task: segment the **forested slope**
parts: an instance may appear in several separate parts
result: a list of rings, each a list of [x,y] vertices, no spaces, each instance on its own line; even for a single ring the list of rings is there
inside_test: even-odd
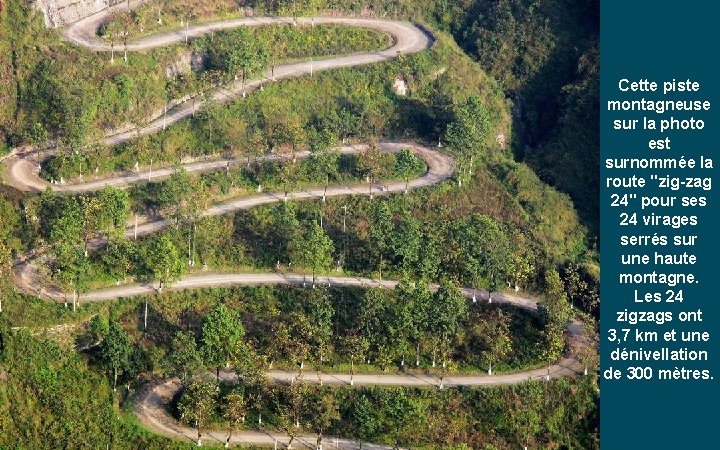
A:
[[[174,164],[185,158],[242,158],[238,167],[195,176],[179,168],[168,179],[140,184],[126,191],[112,189],[75,195],[58,193],[2,195],[0,209],[0,448],[185,448],[191,445],[155,436],[137,426],[130,411],[149,381],[180,375],[185,389],[166,410],[192,427],[191,382],[227,364],[240,375],[278,368],[301,373],[315,364],[326,370],[423,373],[512,371],[547,365],[565,352],[569,298],[591,313],[597,309],[593,245],[568,196],[543,182],[536,173],[573,195],[592,225],[591,190],[592,124],[597,72],[594,28],[581,22],[592,15],[593,2],[464,1],[434,0],[211,2],[150,1],[136,12],[116,17],[102,30],[115,53],[94,53],[64,41],[16,0],[0,0],[0,139],[3,151],[18,145],[58,146],[40,174],[49,180],[103,177],[112,172]],[[494,388],[303,388],[304,384],[263,386],[264,406],[239,408],[253,428],[261,411],[270,429],[315,432],[319,415],[330,417],[326,431],[363,441],[441,448],[597,448],[597,401],[595,376]],[[321,13],[417,18],[438,31],[431,49],[368,66],[340,69],[270,84],[228,105],[210,103],[191,117],[154,134],[117,146],[87,145],[116,127],[142,125],[172,99],[206,98],[218,83],[259,75],[280,60],[373,50],[387,37],[355,29],[287,26],[249,33],[246,28],[124,57],[118,23],[138,35],[181,26],[179,22],[248,13],[247,6],[258,13],[292,15]],[[123,282],[170,283],[187,272],[224,271],[318,273],[405,280],[396,292],[367,289],[285,288],[201,289],[180,293],[158,290],[154,296],[69,306],[14,291],[12,266],[33,252],[48,281],[70,294]],[[388,138],[437,146],[457,163],[452,178],[408,193],[284,202],[218,217],[198,219],[197,212],[222,196],[256,194],[261,186],[296,191],[312,185],[414,178],[426,166],[409,155],[384,155],[373,144]],[[463,297],[457,286],[524,292],[516,295],[544,297],[539,317]],[[249,403],[256,391],[249,384],[212,389],[205,418],[211,426],[227,427],[227,393],[243,394]],[[173,224],[158,234],[135,240],[122,237],[132,216],[164,217]],[[340,159],[330,150],[343,142],[372,144],[355,159]],[[285,154],[285,164],[258,165],[257,157]],[[314,153],[305,166],[294,158],[296,150]],[[108,245],[85,251],[90,241],[108,237]],[[441,283],[437,293],[425,292],[425,282]],[[398,78],[408,89],[402,96],[393,87]],[[190,67],[198,54],[207,64]]]
[[[178,24],[182,19],[201,20],[205,18],[260,13],[307,15],[322,14],[409,18],[424,20],[437,28],[451,33],[460,46],[497,80],[505,93],[512,101],[514,119],[513,146],[517,159],[528,162],[543,180],[570,194],[585,222],[596,235],[599,216],[598,179],[599,137],[598,133],[599,103],[599,0],[337,0],[329,2],[310,0],[259,0],[255,1],[202,3],[188,14],[184,2],[151,0],[128,19],[133,25],[133,34],[146,34]],[[164,17],[160,25],[157,17]]]
[[[434,20],[451,32],[463,49],[476,59],[485,70],[499,81],[507,96],[512,99],[515,120],[514,147],[518,159],[527,161],[542,179],[570,194],[586,223],[596,232],[599,215],[598,188],[599,130],[599,0],[565,0],[549,1],[527,0],[463,0],[456,2],[441,0],[433,12]]]

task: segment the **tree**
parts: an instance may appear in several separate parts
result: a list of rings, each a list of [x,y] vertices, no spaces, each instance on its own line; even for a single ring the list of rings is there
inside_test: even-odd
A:
[[[316,449],[322,449],[322,442],[325,431],[341,418],[335,394],[331,391],[327,390],[323,390],[318,393],[315,401],[311,406],[311,410],[310,414],[311,420],[311,424],[314,430],[318,435]]]
[[[417,266],[422,245],[422,234],[420,230],[420,224],[407,210],[403,215],[402,219],[395,228],[395,232],[391,236],[391,242],[394,253],[399,260],[399,263],[405,275],[410,274]]]
[[[201,430],[208,422],[215,408],[217,398],[217,391],[215,383],[204,380],[193,380],[186,389],[178,403],[178,410],[181,415],[181,420],[188,425],[195,426],[197,430],[197,445],[202,446],[202,437]]]
[[[224,303],[219,303],[207,317],[203,325],[202,332],[202,337],[203,351],[207,364],[216,367],[216,375],[219,383],[220,366],[224,365],[228,367],[233,356],[238,354],[244,348],[244,337],[245,331],[237,313],[233,310],[226,307]]]
[[[169,376],[177,376],[180,380],[183,386],[188,386],[193,376],[199,372],[203,366],[202,356],[197,346],[197,343],[194,334],[187,332],[177,332],[173,338],[165,361],[166,371]]]
[[[236,386],[231,392],[225,395],[222,410],[223,416],[230,426],[228,436],[225,443],[225,448],[229,448],[230,443],[233,431],[240,429],[241,425],[244,421],[247,410],[246,400],[241,389]]]
[[[119,322],[112,317],[109,322],[109,326],[108,331],[100,347],[100,356],[105,366],[110,370],[113,380],[113,389],[115,392],[116,388],[118,375],[129,362],[130,355],[132,350],[129,338]]]
[[[275,398],[277,403],[276,408],[278,415],[279,426],[290,438],[286,448],[290,448],[300,429],[300,417],[307,393],[308,387],[303,383],[293,383],[290,387],[282,390]]]
[[[288,28],[280,28],[279,34],[271,42],[265,43],[270,52],[271,66],[271,77],[272,81],[275,81],[275,70],[278,60],[286,55],[287,47],[288,37],[283,35]]]
[[[297,365],[298,369],[297,379],[302,378],[305,363],[311,351],[311,347],[310,343],[314,334],[315,326],[306,314],[296,311],[289,314],[287,321],[289,326],[287,337],[281,334],[278,336],[284,343],[284,351],[285,357]]]
[[[171,207],[178,224],[181,216],[181,212],[187,208],[189,201],[196,197],[190,193],[197,193],[197,189],[193,186],[193,182],[190,176],[184,168],[180,166],[173,173],[170,177],[162,182],[161,187],[157,201],[163,207]]]
[[[480,359],[488,368],[488,375],[492,375],[492,367],[501,361],[509,354],[512,349],[512,340],[510,334],[510,321],[508,316],[501,310],[497,310],[495,314],[488,315],[485,319],[476,323],[473,327],[473,335],[477,341],[477,348],[472,349],[472,353],[479,353]]]
[[[304,10],[308,12],[311,19],[311,23],[314,27],[315,23],[314,20],[316,15],[318,14],[320,10],[326,7],[326,3],[322,0],[304,0]]]
[[[350,385],[354,386],[354,369],[355,361],[363,359],[367,353],[369,346],[368,341],[361,335],[357,332],[354,332],[341,337],[341,346],[343,349],[343,353],[349,356],[351,363],[351,372]]]
[[[349,138],[358,134],[360,129],[360,117],[347,107],[345,106],[341,106],[337,109],[333,108],[327,116],[325,123],[340,137],[343,144],[347,143]]]
[[[446,139],[450,146],[459,152],[471,156],[478,153],[478,150],[489,141],[488,135],[489,135],[491,123],[491,117],[489,112],[482,100],[478,95],[472,95],[455,107],[455,120],[448,125],[446,135]]]
[[[325,127],[318,129],[312,126],[308,132],[308,143],[309,149],[312,155],[312,162],[314,170],[318,173],[325,182],[325,192],[322,199],[325,200],[325,196],[331,178],[336,179],[338,175],[338,162],[340,154],[330,149],[336,142],[336,137],[329,128]]]
[[[100,257],[105,267],[106,272],[111,276],[120,282],[120,280],[124,280],[127,276],[134,268],[137,255],[137,249],[133,242],[119,237],[108,239],[107,250]]]
[[[312,221],[306,229],[304,233],[296,233],[295,237],[291,243],[293,259],[297,267],[298,266],[312,269],[312,281],[314,287],[316,272],[331,269],[333,260],[332,255],[334,249],[333,242],[327,235],[324,229],[316,222]]]
[[[67,245],[74,245],[81,241],[81,237],[84,224],[84,216],[80,205],[76,197],[57,194],[53,192],[48,188],[40,197],[38,216],[40,219],[40,226],[39,231],[41,236],[51,243],[57,242],[61,242]]]
[[[274,147],[285,147],[289,144],[291,161],[293,165],[297,163],[296,153],[299,147],[305,142],[306,134],[302,124],[302,120],[297,113],[285,111],[278,115],[278,111],[273,111],[276,115],[268,118],[269,122],[271,137],[271,141]],[[282,107],[282,104],[275,107],[278,108]]]
[[[426,283],[418,282],[414,286],[408,281],[404,279],[396,288],[396,293],[398,297],[398,302],[402,303],[408,311],[410,318],[410,322],[407,326],[408,334],[408,338],[415,342],[416,352],[416,368],[420,363],[420,353],[422,341],[426,339],[432,332],[432,325],[431,318],[433,301],[433,297]]]
[[[387,253],[390,248],[393,229],[393,217],[388,202],[384,201],[378,201],[373,206],[371,212],[370,245],[371,247],[371,252],[378,262],[377,266],[380,273],[380,278],[382,278],[382,274]]]
[[[453,256],[458,260],[456,264],[462,268],[467,281],[477,286],[485,287],[491,290],[497,289],[501,281],[507,277],[512,259],[509,240],[503,228],[498,222],[491,218],[483,215],[474,214],[466,219],[456,223],[453,232],[454,240],[459,246],[460,253]]]
[[[540,306],[540,311],[545,323],[545,333],[546,346],[544,354],[545,360],[548,361],[548,378],[549,376],[549,364],[561,355],[565,345],[565,328],[570,316],[570,310],[563,283],[557,271],[552,268],[545,273],[545,300]]]
[[[272,230],[274,234],[273,244],[277,246],[274,250],[274,257],[276,257],[278,262],[287,257],[292,261],[296,256],[294,253],[294,246],[297,242],[298,236],[301,232],[300,227],[300,223],[297,217],[297,213],[296,208],[293,202],[279,202],[270,207],[270,214],[272,226]]]
[[[579,347],[576,351],[579,362],[584,366],[584,375],[587,375],[589,370],[596,370],[599,365],[600,359],[598,351],[598,335],[596,329],[596,325],[589,317],[583,324],[583,338]]]
[[[525,286],[535,271],[535,266],[533,263],[533,258],[526,245],[519,246],[514,244],[514,250],[512,251],[509,272],[510,281],[514,283],[514,288],[517,293],[521,286]]]
[[[258,160],[258,158],[264,157],[269,148],[267,140],[264,134],[259,129],[253,129],[252,131],[248,131],[248,144],[250,147],[248,154],[248,166],[249,164],[249,157],[251,153],[254,157],[255,164],[254,167],[256,178],[260,179]]]
[[[80,294],[86,293],[88,289],[88,283],[90,276],[90,264],[83,251],[80,247],[74,246],[60,241],[54,248],[54,254],[55,258],[52,264],[52,278],[56,280],[64,290],[71,289],[73,294],[73,310],[75,310],[76,302]]]
[[[387,319],[386,319],[388,351],[392,352],[392,356],[396,357],[400,357],[400,367],[404,369],[406,357],[412,348],[414,343],[414,329],[415,325],[413,314],[414,312],[413,297],[408,298],[407,294],[412,292],[413,287],[409,281],[405,279],[396,287],[393,299],[388,305],[386,313]]]
[[[398,154],[396,160],[396,171],[406,182],[405,192],[407,193],[409,189],[409,185],[410,177],[414,176],[425,168],[424,162],[414,154],[410,148],[404,147]]]
[[[449,349],[451,341],[459,330],[462,321],[466,319],[468,314],[467,303],[461,292],[456,285],[449,281],[443,280],[439,288],[433,296],[429,317],[435,341],[439,346],[441,351]],[[433,353],[433,367],[435,364],[435,350]],[[445,359],[446,355],[443,354],[443,367],[445,367]]]
[[[438,279],[440,272],[440,267],[442,263],[441,254],[441,240],[437,228],[431,223],[425,222],[422,227],[424,230],[421,239],[422,245],[420,245],[417,268],[417,272],[420,279],[433,281]]]
[[[357,167],[362,175],[365,177],[369,185],[369,190],[370,198],[373,198],[372,189],[372,184],[376,179],[382,168],[382,154],[376,144],[371,144],[359,157],[357,163]]]
[[[106,186],[97,195],[99,206],[97,222],[99,228],[107,231],[108,237],[114,234],[113,232],[124,232],[126,223],[129,213],[129,196],[127,191]]]
[[[593,315],[597,316],[600,301],[597,283],[584,267],[577,264],[570,264],[564,270],[563,276],[566,293],[572,304],[577,304]]]
[[[287,200],[290,191],[295,183],[299,177],[299,170],[298,165],[294,162],[285,162],[280,168],[280,178],[283,182],[284,200]]]
[[[388,332],[389,306],[388,291],[381,289],[369,289],[366,292],[359,307],[357,319],[357,323],[361,333],[368,343],[376,360],[384,367],[392,360],[392,347],[395,343],[391,342],[391,337]]]
[[[375,411],[375,407],[365,394],[356,397],[352,410],[351,417],[354,433],[360,440],[360,446],[362,449],[362,441],[372,439],[377,432],[380,425]]]
[[[292,415],[295,429],[299,429],[301,424],[301,419],[302,411],[307,399],[308,393],[308,386],[303,383],[294,383],[289,389],[290,403],[290,407],[292,411]]]
[[[261,70],[266,66],[268,58],[266,47],[257,42],[255,35],[245,27],[240,27],[232,32],[225,34],[223,38],[215,39],[209,50],[211,60],[216,68],[219,68],[234,76],[237,80],[239,74],[241,78],[243,96],[246,96],[245,87],[245,83],[248,77]]]
[[[102,206],[99,200],[96,196],[83,196],[81,199],[81,207],[83,211],[83,234],[85,247],[84,248],[84,256],[88,257],[88,242],[93,236],[99,228],[100,210],[101,212]]]
[[[111,54],[110,64],[114,64],[114,49],[117,39],[121,36],[123,32],[122,28],[121,13],[113,12],[108,17],[107,22],[100,27],[99,31],[100,35],[110,40]]]
[[[161,293],[165,283],[180,277],[185,269],[185,265],[182,260],[178,249],[166,235],[162,234],[158,238],[154,238],[148,246],[141,251],[142,260],[141,264],[144,274],[150,277],[153,281],[158,281],[159,285],[156,294]],[[144,319],[144,328],[147,329],[148,307],[148,300],[146,296],[145,304]]]
[[[320,363],[323,363],[326,355],[329,351],[332,334],[333,319],[335,312],[327,288],[312,290],[309,297],[306,308],[306,314],[312,325],[309,338],[310,345]]]
[[[264,372],[262,363],[259,361],[252,365],[252,371],[244,370],[240,374],[236,366],[235,371],[245,387],[244,396],[246,403],[246,408],[252,408],[258,412],[258,425],[262,426],[262,415],[263,409],[266,404],[266,397],[268,393],[269,387],[268,381]]]
[[[169,238],[164,233],[158,237],[153,239],[149,245],[143,249],[142,255],[145,273],[155,280],[159,282],[159,287],[158,292],[161,292],[164,284],[179,277],[183,272],[185,266],[177,248]]]
[[[284,359],[288,357],[291,339],[290,334],[290,329],[286,321],[276,321],[270,323],[270,333],[272,337],[269,341],[266,348],[265,353],[269,369],[272,369],[274,364],[277,359]]]

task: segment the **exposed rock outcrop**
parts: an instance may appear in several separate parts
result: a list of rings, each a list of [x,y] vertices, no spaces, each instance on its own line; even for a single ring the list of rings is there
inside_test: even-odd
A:
[[[46,26],[50,28],[56,28],[75,22],[111,6],[124,2],[126,0],[36,0],[32,3],[34,8],[44,14]]]

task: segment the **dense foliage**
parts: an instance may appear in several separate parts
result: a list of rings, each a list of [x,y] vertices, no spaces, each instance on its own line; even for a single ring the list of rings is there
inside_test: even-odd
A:
[[[0,448],[96,448],[100,445],[118,449],[146,448],[151,449],[186,449],[190,446],[151,434],[139,428],[130,418],[130,414],[116,409],[111,382],[89,367],[85,358],[79,354],[61,349],[53,342],[41,337],[34,337],[27,330],[11,331],[3,323],[0,338]]]
[[[598,448],[597,438],[585,431],[595,426],[598,414],[595,385],[588,377],[574,383],[564,381],[545,383],[530,382],[510,387],[469,388],[443,391],[429,388],[353,388],[345,387],[321,388],[298,384],[289,387],[269,386],[246,378],[246,382],[231,390],[229,386],[224,386],[219,397],[211,383],[204,405],[198,402],[198,382],[192,383],[179,400],[179,407],[195,405],[204,412],[205,421],[215,418],[215,425],[228,424],[227,415],[221,413],[236,401],[238,391],[245,398],[255,399],[251,404],[242,403],[242,413],[246,414],[245,428],[254,428],[258,415],[262,415],[264,426],[288,431],[292,436],[307,431],[337,436],[352,436],[361,440],[417,448],[480,448],[484,449],[541,448]]]
[[[513,147],[518,158],[527,161],[543,179],[572,195],[586,224],[596,233],[599,216],[598,190],[599,138],[598,134],[599,104],[599,2],[595,0],[564,0],[539,2],[534,0],[398,0],[336,0],[319,4],[316,0],[225,2],[214,2],[194,9],[190,17],[181,6],[186,2],[153,0],[143,7],[139,15],[146,18],[161,14],[166,18],[163,23],[143,21],[143,29],[148,32],[178,25],[181,20],[201,20],[211,17],[246,15],[250,12],[295,15],[333,14],[408,18],[423,20],[451,34],[465,51],[476,59],[489,74],[499,81],[505,94],[512,99],[515,121]]]
[[[175,360],[178,349],[196,349],[203,366],[213,370],[251,351],[261,362],[252,364],[258,367],[284,367],[296,370],[301,366],[322,367],[328,370],[349,370],[351,362],[360,370],[432,370],[441,375],[443,361],[452,370],[466,371],[513,370],[544,363],[543,350],[548,342],[543,319],[518,309],[483,306],[461,297],[451,283],[433,295],[424,285],[414,286],[405,281],[396,291],[328,288],[318,285],[315,289],[275,288],[212,289],[193,292],[163,294],[151,300],[147,335],[132,333],[138,344],[151,353],[159,351],[167,354],[170,373],[181,377],[192,372]],[[124,306],[120,319],[139,332],[143,331],[136,308],[143,300],[135,300]],[[193,351],[182,356],[181,361],[194,361]],[[229,317],[237,317],[240,322],[231,327]]]
[[[442,378],[454,372],[507,371],[548,364],[565,351],[565,326],[571,313],[568,301],[595,315],[599,308],[597,254],[581,220],[595,232],[597,205],[597,1],[427,0],[150,1],[133,13],[114,16],[100,32],[114,51],[94,54],[64,42],[19,0],[0,0],[0,156],[16,145],[60,145],[41,173],[55,182],[223,156],[241,159],[242,163],[213,173],[191,175],[180,169],[163,181],[81,195],[45,193],[33,197],[2,188],[0,213],[0,448],[188,448],[137,427],[131,411],[137,393],[153,377],[178,376],[183,388],[169,409],[201,435],[207,427],[222,426],[235,432],[259,422],[292,435],[305,431],[397,445],[451,448],[597,448],[598,400],[594,377],[504,387],[448,390],[399,388],[316,388],[300,383],[272,386],[257,374],[274,366],[310,378],[312,371],[429,373]],[[338,26],[273,26],[214,33],[186,44],[140,53],[123,52],[128,38],[207,19],[259,13],[315,16],[322,13],[411,18],[433,25],[437,41],[430,50],[382,63],[273,83],[230,105],[207,104],[190,118],[159,133],[110,148],[93,141],[119,127],[143,124],[179,102],[206,99],[219,82],[245,82],[284,61],[385,48],[390,44],[384,33]],[[408,151],[388,156],[374,147],[356,156],[340,156],[330,148],[346,143],[371,143],[386,139],[415,140],[453,154],[457,171],[448,182],[403,194],[282,202],[221,217],[200,217],[211,202],[263,190],[293,191],[308,186],[415,178],[426,166]],[[187,273],[203,269],[285,271],[305,274],[306,288],[277,287],[197,290],[172,294],[161,288]],[[66,306],[12,291],[13,262],[28,249],[47,256],[36,263],[67,296]],[[475,302],[461,296],[458,286],[543,293],[540,314]],[[130,280],[152,283],[158,292],[152,296],[76,306],[77,293]],[[337,272],[403,280],[396,290],[322,287],[316,276]],[[165,231],[136,240],[123,237],[134,216],[165,217],[170,225]],[[241,383],[216,385],[223,367],[237,372]],[[285,162],[260,162],[259,157],[283,154]],[[392,88],[398,78],[407,84],[406,96]],[[570,198],[544,183],[544,179],[573,196],[580,219]],[[592,346],[581,359],[594,367]],[[295,154],[306,149],[312,156],[296,161]]]
[[[236,75],[228,67],[218,66],[213,56],[227,60],[227,51],[251,47],[224,44],[242,38],[236,34],[247,33],[246,40],[256,43],[256,54],[246,55],[245,64],[250,63],[254,73],[270,66],[270,55],[277,62],[300,56],[325,56],[337,53],[351,53],[388,47],[388,37],[382,33],[363,29],[328,26],[296,29],[289,26],[267,27],[256,33],[242,29],[191,42],[190,49],[181,45],[155,50],[145,54],[133,53],[121,58],[121,39],[116,40],[116,50],[110,55],[85,51],[58,40],[56,32],[44,29],[42,17],[25,8],[19,0],[10,0],[0,11],[0,47],[6,49],[2,58],[13,57],[2,65],[4,72],[0,73],[0,91],[4,100],[0,106],[0,151],[22,144],[45,144],[48,139],[55,139],[77,156],[81,154],[76,151],[111,130],[131,124],[141,124],[152,114],[162,110],[170,102],[213,87],[220,81]],[[189,63],[198,56],[201,61],[199,65]],[[95,168],[85,165],[86,172]],[[82,152],[94,151],[94,146]],[[273,45],[278,41],[285,45]],[[260,54],[269,56],[263,60]]]

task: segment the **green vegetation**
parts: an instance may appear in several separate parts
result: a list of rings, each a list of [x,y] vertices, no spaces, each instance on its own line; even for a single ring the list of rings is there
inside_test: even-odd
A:
[[[190,449],[189,445],[173,441],[148,433],[135,424],[129,412],[117,410],[111,382],[96,372],[83,355],[60,349],[54,342],[32,336],[27,330],[10,331],[4,323],[1,330],[0,374],[0,446],[8,448],[43,448],[49,445],[70,448],[95,448],[99,445],[122,449],[142,448],[153,449]]]
[[[44,29],[42,18],[29,12],[16,0],[9,0],[6,8],[0,8],[0,31],[0,48],[8,48],[4,55],[13,55],[13,59],[2,66],[8,70],[0,75],[0,91],[7,100],[0,107],[0,154],[7,148],[23,144],[44,144],[49,138],[59,141],[75,159],[75,164],[84,164],[85,174],[96,168],[85,157],[104,150],[85,146],[110,131],[131,124],[143,124],[150,114],[160,111],[172,100],[212,88],[219,82],[235,75],[228,72],[206,55],[224,58],[229,51],[250,47],[236,45],[237,38],[254,44],[256,51],[267,56],[263,63],[254,55],[251,74],[270,66],[270,56],[277,62],[299,57],[321,57],[338,53],[352,53],[385,48],[389,45],[387,36],[382,33],[364,29],[329,26],[296,29],[289,26],[263,27],[257,32],[250,32],[244,28],[193,41],[189,49],[181,45],[156,50],[143,54],[132,53],[122,60],[119,55],[87,52],[58,39],[56,32]],[[192,70],[191,55],[200,55],[201,64]],[[121,44],[117,41],[116,52],[121,52]],[[270,45],[277,41],[284,45]]]
[[[262,414],[264,427],[290,431],[294,436],[303,431],[339,436],[352,436],[362,441],[423,448],[452,448],[464,443],[468,448],[508,449],[526,446],[530,448],[597,448],[599,442],[591,435],[576,431],[589,429],[597,419],[598,411],[594,403],[596,394],[594,384],[586,380],[571,384],[565,381],[545,383],[530,382],[510,387],[469,388],[440,391],[436,389],[375,387],[371,388],[356,388],[344,387],[322,388],[297,384],[290,388],[264,385],[244,384],[231,390],[224,385],[219,396],[209,384],[203,405],[198,398],[198,381],[191,385],[181,397],[179,406],[197,405],[194,411],[203,412],[205,421],[210,416],[215,418],[214,426],[227,426],[229,421],[218,412],[237,404],[237,390],[245,397],[259,395],[261,408],[243,406],[247,424],[257,423],[258,414]]]
[[[287,370],[309,379],[317,372],[429,374],[444,380],[451,374],[507,372],[545,366],[566,352],[566,322],[581,308],[590,341],[599,306],[597,253],[595,247],[597,204],[597,1],[423,0],[254,1],[250,2],[151,0],[132,13],[116,15],[100,32],[114,50],[97,54],[65,43],[17,0],[0,0],[0,98],[0,156],[19,145],[59,146],[40,171],[47,180],[79,181],[119,171],[177,166],[171,177],[122,190],[107,188],[91,194],[22,194],[3,187],[0,197],[0,447],[131,448],[191,448],[144,431],[132,412],[147,382],[177,375],[182,386],[167,411],[196,432],[200,443],[210,428],[221,427],[232,435],[257,424],[295,436],[307,432],[366,441],[424,448],[598,448],[598,397],[595,377],[497,387],[449,389],[318,387],[303,383],[272,384],[261,374],[268,369]],[[211,34],[182,45],[126,55],[123,48],[129,38],[211,19],[256,13],[314,16],[334,13],[409,18],[429,24],[438,39],[430,49],[379,64],[330,71],[275,83],[224,106],[210,100],[190,118],[155,134],[109,148],[95,142],[113,129],[141,125],[181,101],[207,100],[219,83],[245,83],[282,62],[383,49],[391,45],[385,33],[330,25],[245,27]],[[427,169],[408,149],[388,155],[373,144],[385,140],[416,141],[454,156],[454,177],[437,185],[389,195],[279,202],[219,217],[202,217],[211,203],[263,191],[293,192],[308,187],[402,180],[407,184]],[[293,272],[305,276],[305,287],[218,288],[171,293],[163,287],[187,274],[208,270]],[[66,294],[65,306],[12,290],[13,265],[32,252],[37,267]],[[539,314],[462,297],[459,287],[523,291],[541,296]],[[78,304],[79,293],[133,280],[156,287],[153,296]],[[325,273],[402,280],[395,290],[326,287],[317,281]],[[167,219],[167,229],[136,240],[125,238],[126,227],[139,217]],[[237,163],[215,172],[189,174],[177,163],[235,157]],[[331,149],[346,143],[369,143],[368,151],[343,156]],[[577,351],[581,363],[592,369],[598,364],[592,345]],[[239,384],[220,382],[225,369],[236,373]],[[407,95],[394,92],[395,80],[406,82]],[[279,154],[281,161],[262,161]]]
[[[225,426],[233,422],[233,412],[244,407],[245,427],[255,424],[261,412],[265,428],[283,428],[283,417],[293,416],[293,406],[298,406],[300,430],[319,431],[322,427],[324,434],[357,437],[367,441],[416,446],[445,447],[461,443],[498,449],[515,448],[519,445],[594,448],[598,445],[589,431],[597,419],[596,390],[589,376],[576,382],[561,381],[525,384],[512,387],[447,390],[406,388],[315,388],[307,386],[297,391],[280,386],[245,383],[235,390],[223,385],[219,397],[214,389],[201,389],[205,385],[195,381],[178,402],[178,409],[189,419],[198,414],[204,430],[209,426]],[[172,441],[147,433],[136,425],[128,412],[113,412],[111,382],[95,374],[81,356],[60,350],[51,342],[33,337],[26,332],[8,332],[3,332],[3,355],[0,366],[6,379],[0,385],[0,401],[3,405],[1,444],[5,446],[28,445],[41,448],[48,441],[71,447],[94,447],[98,442],[107,443],[114,448],[192,448],[191,444]],[[38,399],[30,403],[10,401],[22,397]],[[248,401],[238,403],[238,394]],[[249,401],[259,395],[260,401]]]
[[[431,142],[443,141],[447,125],[454,117],[453,103],[461,101],[473,94],[472,106],[479,107],[488,121],[485,128],[476,132],[483,133],[483,140],[471,148],[459,148],[468,153],[464,167],[479,163],[481,158],[470,155],[489,142],[493,144],[495,132],[508,131],[509,117],[501,94],[496,85],[447,38],[441,37],[440,41],[429,51],[370,66],[335,70],[308,77],[266,85],[264,90],[226,106],[211,104],[196,113],[194,118],[174,125],[159,133],[137,139],[114,148],[94,147],[80,154],[72,152],[61,154],[49,166],[47,176],[51,178],[96,170],[102,172],[121,170],[147,169],[152,164],[172,164],[184,158],[217,155],[251,158],[273,152],[291,155],[300,150],[309,149],[317,153],[336,143],[352,140],[364,142],[385,137],[413,137]],[[390,87],[398,75],[408,82],[409,94],[405,97],[397,96]],[[489,157],[498,157],[498,153],[492,152]]]
[[[599,107],[599,4],[598,0],[540,2],[529,0],[463,0],[452,2],[444,0],[338,0],[321,5],[312,0],[282,1],[252,1],[245,5],[260,14],[278,14],[308,16],[323,14],[408,18],[423,21],[451,34],[462,48],[499,82],[504,92],[512,101],[516,118],[511,144],[518,159],[527,161],[542,179],[572,196],[585,223],[596,236],[599,217],[598,189],[599,139],[598,133]],[[246,10],[222,1],[196,8],[189,17],[179,1],[153,0],[141,9],[143,18],[156,17],[160,9],[164,18],[163,24],[143,22],[143,28],[148,32],[164,27],[178,27],[180,20],[203,21],[213,17],[226,17],[246,14]]]
[[[352,363],[358,371],[429,371],[442,376],[444,361],[447,370],[466,372],[494,370],[506,371],[541,365],[547,361],[542,350],[550,347],[544,319],[523,310],[470,303],[459,295],[454,285],[448,283],[437,293],[431,294],[424,285],[414,286],[405,281],[395,290],[328,288],[318,285],[311,290],[309,279],[307,289],[284,287],[218,289],[165,293],[151,299],[139,298],[116,305],[113,312],[127,328],[133,344],[143,349],[144,359],[156,361],[151,368],[185,379],[205,368],[216,372],[230,364],[234,367],[242,360],[243,367],[284,367],[292,370],[307,365],[330,371],[346,371]],[[78,342],[96,342],[101,340],[91,331],[86,335],[81,325],[70,332]],[[96,306],[88,304],[79,310],[91,328]],[[499,322],[502,328],[493,332],[498,341],[488,339],[484,333]],[[113,366],[103,363],[111,383],[114,379]],[[149,300],[147,330],[144,324],[144,303]],[[9,303],[10,313],[20,307],[19,300]],[[127,380],[126,374],[119,373],[120,380]],[[98,349],[101,355],[105,350],[101,345]]]
[[[599,216],[598,190],[599,138],[599,2],[595,0],[542,2],[522,0],[494,0],[489,2],[471,1],[469,8],[452,10],[448,16],[437,16],[451,31],[460,45],[500,82],[505,92],[513,101],[518,119],[515,125],[514,146],[516,155],[530,164],[540,177],[573,197],[586,224],[596,233]]]

